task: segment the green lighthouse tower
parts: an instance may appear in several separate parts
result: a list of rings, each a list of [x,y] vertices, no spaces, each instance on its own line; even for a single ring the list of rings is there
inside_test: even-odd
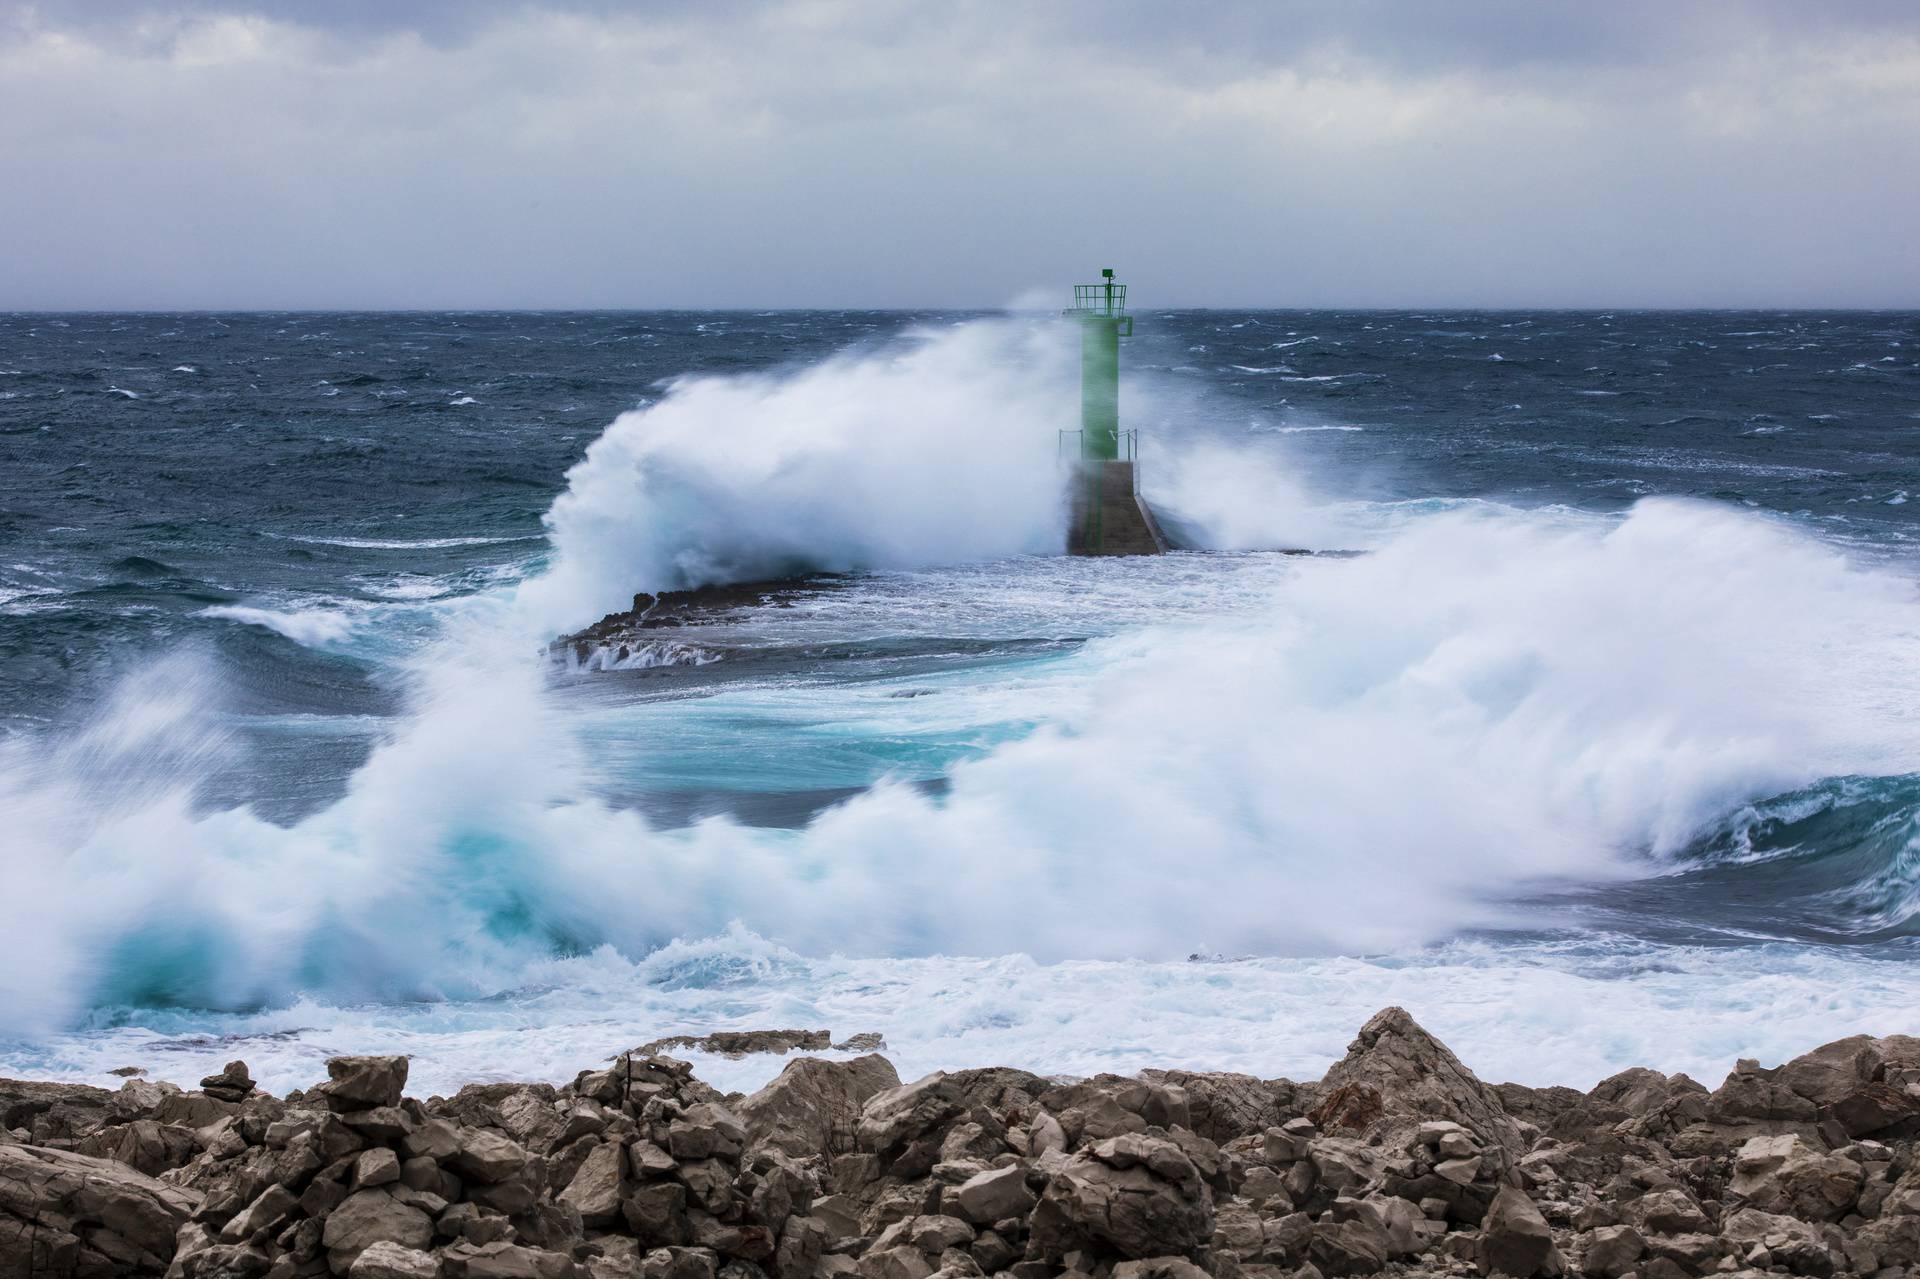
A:
[[[1077,463],[1072,487],[1068,550],[1073,555],[1127,555],[1163,553],[1168,547],[1149,508],[1137,493],[1137,431],[1122,431],[1119,424],[1119,338],[1133,335],[1133,317],[1126,312],[1126,285],[1115,282],[1112,268],[1102,269],[1102,283],[1074,286],[1074,305],[1064,313],[1080,325],[1082,389],[1081,420],[1079,436]]]
[[[1082,346],[1082,369],[1081,456],[1088,461],[1111,461],[1119,459],[1118,390],[1119,338],[1132,335],[1132,317],[1126,313],[1126,286],[1115,282],[1112,268],[1102,269],[1103,283],[1075,286],[1074,306],[1068,313],[1080,322]]]

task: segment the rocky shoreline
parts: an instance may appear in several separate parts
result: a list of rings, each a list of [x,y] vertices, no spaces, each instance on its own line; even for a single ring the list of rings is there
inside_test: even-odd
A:
[[[1003,1067],[950,1072],[903,1084],[885,1057],[797,1058],[755,1094],[723,1096],[652,1044],[565,1084],[480,1084],[425,1101],[405,1096],[405,1057],[334,1058],[327,1082],[280,1099],[258,1091],[240,1062],[191,1091],[135,1079],[118,1088],[0,1080],[0,1276],[348,1276],[352,1279],[1025,1279],[1325,1279],[1374,1273],[1661,1279],[1706,1275],[1910,1276],[1920,1258],[1920,1037],[1844,1038],[1771,1070],[1745,1061],[1718,1087],[1637,1068],[1586,1091],[1483,1083],[1401,1009],[1374,1016],[1323,1080],[1310,1083],[1178,1070],[1064,1081]],[[824,1032],[764,1032],[779,1051],[825,1046]]]

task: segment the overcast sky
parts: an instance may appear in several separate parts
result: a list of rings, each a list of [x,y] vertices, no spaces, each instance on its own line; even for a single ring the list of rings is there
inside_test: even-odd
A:
[[[0,1],[0,308],[994,306],[1116,266],[1142,305],[1920,305],[1920,4],[1909,0],[880,0],[549,0],[178,0]]]

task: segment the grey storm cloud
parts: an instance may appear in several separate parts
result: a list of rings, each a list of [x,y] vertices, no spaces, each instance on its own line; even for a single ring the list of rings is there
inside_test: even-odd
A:
[[[327,0],[82,0],[0,3],[0,228],[11,264],[0,276],[0,307],[996,305],[1112,261],[1145,297],[1178,305],[1912,305],[1920,302],[1920,7],[1891,0],[1617,0],[1603,5],[1510,0],[1221,0],[1211,3],[846,0],[548,0]]]

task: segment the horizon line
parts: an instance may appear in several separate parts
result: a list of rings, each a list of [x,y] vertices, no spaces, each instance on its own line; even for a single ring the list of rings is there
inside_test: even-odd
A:
[[[1043,316],[1055,313],[1049,308],[918,305],[861,306],[857,305],[575,306],[486,306],[272,306],[96,307],[90,306],[0,308],[0,317],[75,316],[293,315],[424,314],[504,315],[653,314],[683,313],[752,315],[825,313],[924,314]],[[1398,313],[1440,311],[1483,314],[1542,313],[1589,314],[1684,314],[1768,312],[1785,313],[1920,314],[1920,302],[1891,305],[1831,304],[1557,304],[1553,305],[1487,304],[1244,305],[1240,304],[1159,305],[1133,309],[1132,314],[1211,312],[1254,313]]]

